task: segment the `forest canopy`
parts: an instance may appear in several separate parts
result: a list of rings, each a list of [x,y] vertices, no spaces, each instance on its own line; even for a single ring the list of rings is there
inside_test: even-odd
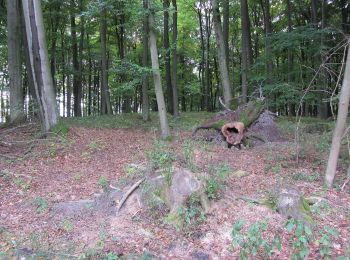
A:
[[[269,109],[284,115],[294,115],[298,112],[306,116],[318,116],[326,118],[332,115],[329,99],[336,100],[339,87],[339,73],[343,59],[347,35],[350,29],[349,22],[350,10],[347,1],[322,1],[318,0],[290,1],[243,0],[239,1],[171,0],[160,1],[102,0],[97,1],[79,0],[48,0],[41,1],[48,52],[49,65],[52,76],[59,115],[65,117],[94,115],[108,113],[112,114],[158,110],[153,84],[150,76],[152,71],[144,36],[150,30],[145,25],[145,19],[149,14],[148,2],[151,2],[154,15],[154,30],[158,47],[160,72],[167,110],[173,114],[182,111],[213,111],[221,109],[218,97],[224,96],[227,83],[232,99],[232,107],[245,102],[261,92],[266,96]],[[0,86],[1,96],[0,109],[2,122],[10,114],[7,33],[6,4],[4,0],[0,4]],[[20,44],[23,85],[23,109],[27,117],[33,117],[38,112],[25,59],[25,45]],[[222,45],[218,40],[214,29],[217,22],[222,35]],[[223,81],[221,67],[225,58],[227,80]],[[19,30],[19,41],[23,42],[24,28]],[[223,44],[224,56],[216,54]],[[103,108],[105,102],[110,103],[110,109]],[[20,27],[24,27],[24,20],[19,18]],[[20,9],[18,15],[23,16]]]

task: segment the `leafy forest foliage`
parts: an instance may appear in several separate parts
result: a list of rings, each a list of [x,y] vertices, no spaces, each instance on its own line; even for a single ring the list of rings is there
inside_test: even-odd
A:
[[[269,109],[287,115],[294,115],[298,112],[303,115],[330,117],[332,109],[329,100],[336,101],[340,80],[340,76],[346,43],[345,35],[349,33],[350,7],[348,1],[318,0],[249,0],[233,1],[223,0],[219,2],[225,44],[228,51],[227,61],[234,106],[242,102],[242,86],[246,84],[248,98],[262,94],[267,98]],[[55,90],[61,116],[82,116],[102,114],[108,112],[101,109],[101,58],[102,54],[101,39],[103,20],[107,23],[106,37],[107,45],[108,86],[113,113],[142,112],[142,79],[151,74],[150,61],[145,65],[143,61],[144,40],[144,18],[148,12],[141,1],[127,0],[42,0],[42,5],[49,57],[50,67],[54,80]],[[161,75],[168,111],[174,112],[171,83],[175,77],[180,111],[212,111],[220,109],[219,98],[222,94],[218,65],[221,61],[217,56],[217,47],[213,25],[213,13],[211,1],[201,0],[154,0],[156,34],[158,43]],[[8,97],[8,82],[6,1],[2,0],[0,4],[0,82],[1,100],[0,109],[2,121],[9,112]],[[30,90],[30,84],[25,69],[24,55],[22,55],[25,108],[28,116],[34,115],[36,110]],[[157,111],[154,87],[149,76],[148,95],[151,110]],[[243,24],[247,24],[247,41],[242,36]],[[241,7],[247,4],[248,16],[244,15]],[[176,67],[175,74],[170,72],[166,66]]]

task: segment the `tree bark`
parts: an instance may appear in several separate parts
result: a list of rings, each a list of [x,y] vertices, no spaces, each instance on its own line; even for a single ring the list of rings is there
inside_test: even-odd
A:
[[[201,62],[200,66],[201,70],[201,87],[202,93],[205,93],[205,69],[205,52],[204,35],[203,30],[202,11],[202,6],[200,2],[200,5],[197,7],[197,11],[199,23],[200,36],[201,46]],[[204,99],[202,95],[201,102],[201,109],[203,109],[204,101]],[[182,104],[182,109],[184,112],[185,111]],[[206,109],[207,107],[207,103],[205,107]]]
[[[267,79],[267,84],[271,84],[272,82],[273,67],[272,54],[272,50],[271,43],[269,38],[272,33],[272,25],[270,11],[270,5],[269,0],[260,0],[261,5],[263,12],[264,19],[265,39],[265,53],[266,59]]]
[[[210,9],[205,7],[205,19],[206,39],[206,45],[205,66],[205,103],[206,109],[208,112],[212,111],[210,95],[211,89],[211,83],[210,79],[211,75],[210,64],[210,46],[211,28],[211,24],[210,19],[211,21]]]
[[[79,81],[80,85],[78,87],[78,98],[80,105],[79,116],[80,116],[84,115],[82,114],[83,108],[82,110],[81,105],[84,105],[83,88],[84,77],[83,76],[83,52],[84,46],[85,26],[85,20],[83,12],[84,12],[84,4],[83,0],[79,0],[80,21],[80,33],[79,50],[78,55],[79,53]]]
[[[179,104],[178,97],[177,76],[177,37],[178,33],[177,24],[177,4],[176,0],[172,0],[172,4],[174,8],[173,19],[172,46],[173,44],[172,59],[172,77],[171,75],[172,82],[172,86],[173,106],[173,115],[176,117],[180,116],[179,115]]]
[[[143,23],[143,57],[142,64],[143,62],[143,67],[148,67],[149,59],[148,60],[149,50],[149,41],[148,43],[149,29],[148,17],[147,8],[148,8],[147,4],[147,0],[143,0],[143,6],[145,13]],[[142,108],[143,120],[145,121],[149,121],[150,119],[149,106],[149,97],[148,93],[149,83],[149,78],[148,73],[143,75],[142,80]]]
[[[163,35],[163,45],[165,52],[165,72],[166,88],[166,92],[168,107],[167,105],[168,110],[172,115],[174,111],[173,106],[174,106],[173,101],[172,83],[171,78],[171,72],[170,55],[169,32],[169,13],[170,1],[168,0],[163,0],[163,12],[164,16]]]
[[[33,75],[35,89],[41,117],[43,130],[48,131],[57,123],[58,117],[56,107],[56,102],[52,77],[49,64],[47,47],[43,22],[41,4],[40,0],[30,0],[26,1],[22,1],[26,28],[26,32],[28,43],[31,66],[31,71]]]
[[[242,87],[242,103],[247,103],[248,87],[248,79],[247,75],[248,71],[248,67],[250,66],[251,53],[250,55],[251,51],[249,44],[250,34],[250,26],[248,12],[248,5],[247,0],[241,0],[241,10],[242,32],[242,58],[241,65]]]
[[[75,19],[75,0],[71,0],[70,2],[71,6],[71,28],[72,46],[73,78],[73,85],[74,107],[74,116],[79,117],[81,116],[81,79],[80,68],[78,58],[78,50],[77,35],[77,31]]]
[[[229,73],[229,0],[224,0],[222,1],[223,5],[223,35],[225,52],[227,68],[227,69]]]
[[[340,98],[338,106],[338,111],[337,120],[334,132],[327,166],[325,177],[325,184],[329,187],[332,187],[336,171],[341,142],[343,136],[346,128],[346,123],[350,98],[350,51],[348,50],[343,80],[342,87],[340,94]]]
[[[16,124],[21,122],[25,120],[24,108],[23,91],[22,83],[21,66],[21,32],[19,0],[7,0],[7,19],[8,41],[8,66],[9,76],[10,98],[10,109],[9,124]]]
[[[217,0],[212,0],[213,16],[213,20],[216,37],[217,49],[218,60],[222,87],[223,88],[224,102],[227,107],[230,107],[232,99],[232,93],[229,78],[226,61],[227,59],[225,53],[225,47],[222,29],[218,3],[217,4]]]
[[[166,138],[170,136],[170,131],[168,123],[165,103],[163,91],[161,83],[161,80],[159,68],[158,51],[155,32],[154,23],[154,12],[151,5],[150,0],[147,0],[149,9],[150,10],[149,15],[149,27],[150,31],[149,34],[150,49],[152,65],[153,75],[155,87],[156,96],[160,121],[161,133],[162,138]]]
[[[110,99],[108,83],[107,64],[107,22],[106,18],[107,12],[105,7],[103,7],[101,14],[101,24],[100,28],[101,46],[101,114],[106,114],[111,115],[112,113],[112,109]]]

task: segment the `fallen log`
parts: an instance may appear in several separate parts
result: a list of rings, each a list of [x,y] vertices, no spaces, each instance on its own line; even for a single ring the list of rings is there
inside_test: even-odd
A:
[[[218,131],[224,138],[227,143],[229,148],[232,146],[238,146],[239,148],[245,137],[246,128],[250,126],[257,120],[264,109],[264,99],[257,99],[252,101],[251,101],[246,104],[239,107],[234,111],[227,109],[223,112],[221,114],[217,115],[210,120],[201,125],[197,127],[193,130],[192,135],[194,137],[199,129],[214,129]]]
[[[251,124],[255,122],[264,109],[264,99],[258,99],[249,102],[246,104],[238,107],[235,111],[227,110],[220,114],[213,117],[212,119],[197,127],[193,130],[192,135],[196,134],[198,130],[203,129],[215,129],[220,131],[224,124],[235,122],[242,122],[247,129]]]

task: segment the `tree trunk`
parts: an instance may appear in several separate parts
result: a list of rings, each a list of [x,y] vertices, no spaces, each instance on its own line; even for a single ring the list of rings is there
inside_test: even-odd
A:
[[[267,84],[271,84],[272,82],[273,67],[272,54],[272,50],[271,43],[269,38],[272,33],[272,25],[270,13],[270,5],[269,0],[260,0],[261,5],[263,12],[264,19],[265,39],[265,53],[266,59],[267,79]]]
[[[170,55],[169,32],[169,13],[170,1],[168,0],[163,0],[163,12],[164,16],[163,37],[163,46],[165,50],[165,72],[166,88],[166,92],[168,107],[167,105],[168,110],[172,115],[173,113],[173,105],[174,107],[173,100],[173,94],[172,90],[171,73]]]
[[[80,33],[79,52],[79,81],[80,85],[78,87],[78,98],[80,105],[84,105],[83,90],[83,84],[84,80],[83,73],[83,52],[84,46],[85,26],[85,21],[83,11],[84,13],[84,5],[83,0],[79,0],[80,19]],[[82,116],[82,108],[80,108],[79,113],[80,111],[79,116]]]
[[[146,13],[144,16],[143,25],[143,60],[142,58],[143,67],[148,67],[148,63],[149,47],[148,39],[149,31],[149,27],[147,9],[148,8],[147,4],[147,0],[143,0],[143,7]],[[143,119],[144,121],[148,121],[150,120],[149,105],[149,97],[148,93],[149,83],[149,78],[148,74],[144,74],[142,78],[142,109]]]
[[[9,76],[10,98],[10,111],[9,124],[16,124],[21,122],[25,120],[23,93],[21,67],[21,33],[19,0],[7,0],[7,19],[8,41],[8,66]]]
[[[200,66],[201,70],[201,87],[202,93],[205,93],[205,48],[204,39],[203,26],[201,5],[199,5],[197,9],[198,18],[199,22],[200,37],[201,43],[201,62]],[[201,109],[203,109],[204,101],[204,99],[202,95],[201,102]],[[182,108],[184,112],[185,111],[182,104]],[[207,103],[205,107],[206,109],[207,107]]]
[[[350,52],[348,49],[346,64],[344,73],[344,77],[340,94],[340,100],[339,100],[337,120],[333,136],[332,143],[329,156],[325,178],[325,184],[329,187],[331,187],[333,183],[336,171],[341,142],[342,137],[346,128],[346,123],[350,98]]]
[[[147,0],[149,9],[150,10],[149,15],[149,20],[150,38],[149,36],[151,58],[152,64],[153,75],[155,87],[156,96],[160,121],[161,133],[162,138],[166,138],[170,136],[170,131],[168,123],[163,91],[161,83],[161,79],[160,75],[159,66],[158,54],[157,43],[156,35],[154,29],[154,10],[152,10],[149,0]]]
[[[101,24],[100,28],[101,46],[101,114],[106,114],[111,115],[112,113],[112,109],[110,99],[108,84],[107,63],[107,22],[106,18],[107,12],[105,7],[104,7],[101,13]]]
[[[251,50],[249,45],[250,33],[250,28],[249,30],[250,24],[249,25],[248,7],[247,0],[241,0],[241,10],[242,32],[242,58],[241,65],[242,87],[242,103],[247,103],[248,87],[248,80],[247,78],[248,68],[250,64],[251,54],[250,56]]]
[[[71,0],[70,2],[71,6],[71,29],[72,47],[73,77],[73,85],[74,107],[74,116],[79,117],[81,116],[81,81],[80,68],[78,58],[78,50],[77,35],[77,31],[75,19],[75,0]]]
[[[35,89],[41,117],[43,130],[48,132],[57,122],[57,117],[56,102],[52,77],[49,64],[47,48],[42,13],[41,4],[40,0],[29,0],[27,1],[22,1],[26,28],[26,32],[28,43],[31,66],[31,72],[33,75]]]
[[[173,26],[172,43],[173,47],[172,58],[172,77],[171,75],[172,81],[172,86],[173,106],[173,115],[176,117],[180,116],[179,115],[179,104],[178,97],[177,76],[177,37],[178,33],[177,26],[177,4],[176,0],[172,0],[173,8],[174,6],[173,21]]]
[[[205,11],[205,18],[206,38],[206,43],[205,72],[205,78],[206,76],[205,85],[205,105],[208,112],[212,111],[212,109],[210,99],[211,83],[210,79],[211,75],[210,68],[210,40],[211,32],[210,13],[210,9],[206,8]]]
[[[222,1],[223,5],[223,38],[226,59],[227,69],[229,74],[229,0],[224,0]]]
[[[229,78],[227,67],[228,67],[226,63],[227,58],[225,54],[225,47],[222,29],[218,3],[217,4],[217,0],[212,0],[213,16],[213,20],[216,37],[217,49],[218,60],[222,87],[223,88],[224,102],[227,107],[230,107],[232,99],[232,93]]]

